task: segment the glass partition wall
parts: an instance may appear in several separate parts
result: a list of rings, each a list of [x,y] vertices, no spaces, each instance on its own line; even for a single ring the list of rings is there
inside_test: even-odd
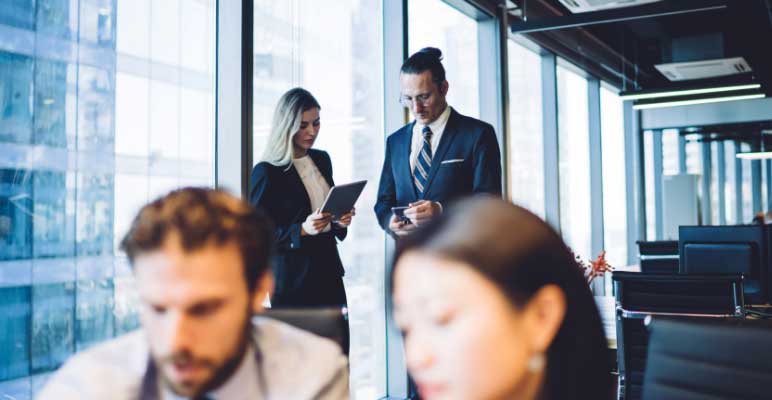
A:
[[[125,258],[116,247],[140,205],[170,189],[185,185],[213,185],[215,0],[72,0],[68,1],[11,2],[0,8],[0,229],[0,398],[29,399],[44,383],[49,374],[74,353],[138,327],[136,295]]]
[[[282,94],[293,87],[302,87],[310,91],[320,103],[321,129],[314,147],[328,152],[332,160],[334,179],[339,184],[360,180],[369,180],[358,202],[359,206],[346,239],[338,245],[345,270],[344,282],[348,300],[351,341],[350,354],[352,399],[375,399],[385,394],[384,241],[384,234],[377,222],[372,206],[375,202],[384,151],[383,110],[383,75],[382,14],[380,1],[362,0],[339,2],[322,2],[315,0],[258,0],[254,2],[253,141],[253,159],[255,164],[262,160],[276,103]]]
[[[772,144],[763,132],[772,126],[772,121],[761,121],[748,124],[737,124],[730,126],[681,127],[643,132],[644,154],[646,160],[645,179],[647,219],[647,239],[652,240],[666,239],[659,224],[664,224],[662,217],[668,205],[667,201],[657,201],[657,196],[661,196],[663,181],[668,175],[683,174],[695,175],[698,196],[694,199],[681,199],[695,204],[698,224],[706,225],[749,224],[757,213],[766,211],[770,198],[766,186],[769,164],[762,160],[738,159],[737,154],[772,148]],[[660,145],[662,150],[654,151]],[[651,167],[660,164],[661,168]]]

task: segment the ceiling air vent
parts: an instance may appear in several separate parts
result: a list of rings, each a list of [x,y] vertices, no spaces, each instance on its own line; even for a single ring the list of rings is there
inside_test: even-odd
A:
[[[578,13],[603,10],[610,9],[641,5],[661,1],[663,0],[558,0],[573,13]]]
[[[681,81],[686,80],[710,78],[751,72],[752,70],[745,60],[741,57],[732,58],[707,60],[688,62],[661,64],[655,65],[656,69],[671,81]]]

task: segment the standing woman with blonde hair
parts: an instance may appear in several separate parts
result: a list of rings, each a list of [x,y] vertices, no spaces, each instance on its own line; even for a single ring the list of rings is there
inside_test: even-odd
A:
[[[332,221],[331,215],[320,213],[320,208],[330,188],[334,186],[330,156],[324,151],[312,148],[320,129],[320,105],[310,92],[301,88],[294,88],[285,93],[279,100],[273,118],[270,135],[262,160],[254,167],[251,176],[249,201],[252,205],[265,211],[273,220],[276,226],[276,250],[272,263],[275,281],[274,293],[271,298],[272,307],[346,306],[346,298],[342,278],[344,271],[337,248],[337,241],[345,238],[355,210],[341,217],[339,221]]]

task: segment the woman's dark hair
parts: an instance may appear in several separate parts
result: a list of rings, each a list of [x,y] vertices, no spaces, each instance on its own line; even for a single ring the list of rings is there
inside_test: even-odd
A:
[[[439,88],[446,79],[445,70],[441,62],[443,58],[442,53],[439,49],[431,47],[426,47],[413,54],[402,64],[401,73],[410,74],[419,74],[427,70],[431,71],[432,76],[432,80]]]
[[[543,221],[523,208],[490,196],[476,196],[459,202],[435,219],[398,242],[391,282],[393,291],[394,271],[401,256],[407,252],[415,250],[468,264],[498,286],[516,307],[525,305],[539,289],[547,285],[555,285],[563,291],[566,301],[566,310],[563,322],[547,352],[546,376],[541,398],[555,400],[611,399],[612,395],[611,367],[607,355],[607,344],[598,310],[582,272],[559,235]]]

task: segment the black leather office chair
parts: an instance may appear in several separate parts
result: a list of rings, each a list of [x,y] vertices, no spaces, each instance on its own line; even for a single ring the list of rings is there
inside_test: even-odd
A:
[[[772,395],[772,324],[765,320],[742,320],[705,322],[665,320],[655,319],[651,325],[651,336],[643,390],[643,400],[706,400],[769,399]]]
[[[344,354],[348,355],[349,351],[349,342],[348,313],[346,308],[334,307],[327,307],[323,308],[266,308],[264,312],[261,316],[272,318],[332,340],[339,344]]]
[[[639,254],[640,268],[642,273],[678,274],[679,270],[679,251],[678,247],[679,243],[676,239],[676,241],[637,241],[639,249]]]
[[[612,276],[616,291],[617,365],[619,374],[618,399],[637,400],[642,398],[642,390],[647,357],[649,334],[644,323],[647,317],[652,316],[695,317],[710,318],[740,317],[744,316],[742,276],[710,276],[650,274],[623,272],[614,272]]]

